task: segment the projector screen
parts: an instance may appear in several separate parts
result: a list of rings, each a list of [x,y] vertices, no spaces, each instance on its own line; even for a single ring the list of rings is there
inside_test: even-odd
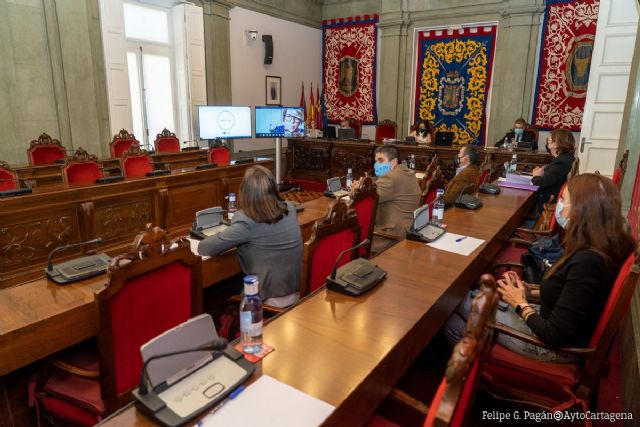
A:
[[[198,106],[199,120],[199,135],[200,139],[208,139],[247,138],[251,138],[252,134],[251,127],[251,111],[250,107],[223,106]]]
[[[304,137],[305,125],[303,108],[299,107],[255,107],[255,134],[256,138],[293,137]]]

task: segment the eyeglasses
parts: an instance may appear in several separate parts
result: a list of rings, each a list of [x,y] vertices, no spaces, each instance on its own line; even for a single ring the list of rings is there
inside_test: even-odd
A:
[[[301,121],[301,119],[299,117],[287,114],[286,116],[285,114],[285,120],[290,120],[288,121],[294,120]]]

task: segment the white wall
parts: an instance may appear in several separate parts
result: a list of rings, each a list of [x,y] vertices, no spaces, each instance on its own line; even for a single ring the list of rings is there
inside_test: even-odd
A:
[[[236,7],[230,9],[230,40],[232,87],[232,105],[248,105],[253,107],[265,104],[265,75],[282,77],[282,105],[299,106],[301,81],[304,81],[307,104],[309,101],[309,87],[312,82],[314,86],[314,99],[316,92],[316,85],[322,82],[322,30],[316,29]],[[274,139],[246,139],[234,141],[235,151],[274,148]],[[265,46],[261,39],[264,34],[272,35],[274,48],[273,63],[268,65],[263,64]],[[246,30],[258,30],[257,41],[247,41]]]

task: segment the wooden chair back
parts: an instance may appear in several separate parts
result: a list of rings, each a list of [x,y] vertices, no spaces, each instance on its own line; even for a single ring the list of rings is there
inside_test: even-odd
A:
[[[336,200],[329,206],[326,217],[314,223],[310,239],[304,243],[303,254],[302,282],[299,297],[303,297],[324,285],[326,278],[331,272],[339,253],[346,249],[354,246],[359,242],[360,232],[356,211],[349,208],[343,200]],[[345,254],[338,263],[338,267],[353,259],[355,255],[353,250],[351,254]]]
[[[355,130],[357,140],[358,139],[360,139],[362,134],[362,126],[360,121],[352,118],[353,119],[349,119],[349,127],[350,127]]]
[[[376,127],[375,142],[382,142],[386,138],[395,139],[397,135],[397,124],[390,120],[386,119],[378,123]]]
[[[156,138],[154,142],[154,145],[156,153],[173,153],[180,152],[180,142],[174,133],[169,131],[168,129],[164,128],[162,132],[156,135]]]
[[[579,164],[580,162],[579,157],[576,156],[572,164],[570,171],[567,176],[567,181],[568,181],[575,176],[579,175]]]
[[[37,140],[33,140],[30,142],[30,146],[27,150],[28,157],[30,166],[35,166],[51,164],[64,160],[66,156],[66,151],[59,140],[53,139],[46,133],[42,133]]]
[[[424,188],[421,194],[420,205],[422,206],[426,204],[431,203],[435,200],[437,194],[437,190],[441,188],[443,189],[447,186],[442,172],[440,166],[436,166],[434,171],[429,178],[424,184]]]
[[[471,409],[474,397],[479,384],[481,369],[491,347],[493,331],[489,324],[495,322],[495,315],[499,300],[496,282],[492,276],[485,274],[480,278],[480,293],[473,299],[470,312],[462,339],[457,343],[448,362],[444,377],[429,408],[424,426],[429,427],[458,426],[464,425],[466,419]]]
[[[148,154],[146,150],[141,149],[138,143],[132,143],[126,152],[124,152],[120,160],[121,165],[121,169],[126,180],[133,179],[144,178],[147,174],[153,170],[152,158]]]
[[[8,163],[4,161],[0,161],[0,191],[12,190],[18,188],[19,180],[18,182],[17,174],[12,169]]]
[[[96,180],[103,177],[102,167],[95,155],[91,155],[81,147],[79,147],[74,154],[65,164],[62,169],[63,180],[65,187],[94,185]]]
[[[351,206],[356,212],[361,232],[361,237],[369,239],[372,242],[378,203],[378,195],[376,186],[371,177],[365,175],[362,179],[360,187],[353,192],[351,196],[352,201]],[[358,249],[358,256],[369,258],[371,251],[371,245]]]
[[[138,385],[142,366],[140,346],[153,338],[202,312],[202,259],[191,252],[189,240],[182,239],[172,242],[164,229],[147,224],[147,229],[136,237],[129,253],[115,258],[108,269],[108,285],[96,294],[95,302],[99,318],[98,343],[100,352],[101,394],[109,412],[121,407],[131,399],[131,391]]]
[[[617,167],[614,171],[612,178],[613,181],[619,189],[621,189],[626,171],[627,167],[628,160],[629,154],[628,148],[624,153]]]
[[[133,134],[130,134],[126,129],[121,129],[118,134],[114,135],[112,140],[110,143],[110,150],[112,158],[120,158],[124,152],[126,152],[133,143],[139,143]]]

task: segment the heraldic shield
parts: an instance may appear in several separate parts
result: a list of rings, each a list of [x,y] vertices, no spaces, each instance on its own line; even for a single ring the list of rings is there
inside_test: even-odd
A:
[[[339,89],[342,95],[346,97],[352,96],[358,90],[359,76],[359,65],[357,59],[349,56],[344,56],[339,63]]]
[[[465,80],[458,71],[449,71],[446,76],[441,78],[438,100],[438,108],[443,115],[450,116],[456,116],[463,108],[465,89]]]

